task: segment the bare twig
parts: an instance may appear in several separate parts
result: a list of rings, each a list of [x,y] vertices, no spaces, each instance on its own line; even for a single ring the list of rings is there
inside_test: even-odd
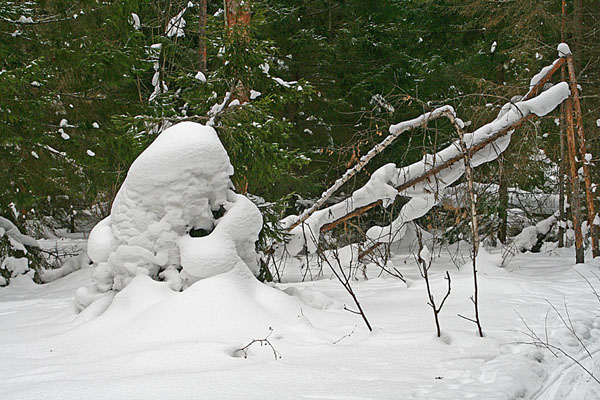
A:
[[[548,350],[553,356],[558,357],[558,353],[562,354],[568,358],[572,361],[579,367],[597,383],[600,384],[600,380],[587,368],[576,358],[568,353],[560,347],[549,343],[547,339],[545,340],[541,339],[533,329],[529,326],[521,315],[517,311],[517,314],[527,329],[528,332],[522,332],[527,336],[533,340],[530,342],[522,342],[525,344],[533,345],[537,347],[542,347]]]
[[[422,253],[425,247],[423,246],[422,235],[419,227],[414,222],[418,245],[418,252],[415,256],[420,273],[426,284],[428,299],[428,304],[433,311],[437,337],[441,337],[441,329],[439,319],[439,315],[447,298],[448,298],[451,292],[451,280],[449,272],[446,270],[447,289],[446,294],[441,302],[437,307],[431,287],[429,277],[429,272],[432,262],[431,258],[427,261],[422,258]]]
[[[338,268],[334,267],[327,257],[323,254],[323,250],[319,247],[317,252],[320,259],[328,265],[330,269],[344,288],[352,298],[359,311],[351,310],[344,306],[345,310],[361,315],[361,316],[370,332],[373,330],[370,323],[367,318],[350,283],[351,274],[346,274],[339,258],[339,255],[336,248],[332,253],[337,264]],[[313,235],[313,240],[316,240]]]
[[[338,344],[340,342],[344,339],[352,336],[355,332],[357,325],[354,325],[354,326],[351,332],[345,335],[344,335],[339,339],[333,342],[333,344]]]
[[[273,331],[272,327],[269,327],[269,334],[265,338],[261,339],[254,339],[245,346],[241,348],[234,351],[234,354],[242,353],[244,358],[248,358],[249,352],[251,346],[257,343],[261,346],[269,346],[273,353],[275,360],[281,359],[281,354],[277,351],[269,340],[269,337],[272,335]]]
[[[479,336],[483,338],[483,333],[480,321],[479,313],[478,294],[478,287],[476,261],[479,248],[479,237],[477,211],[477,202],[474,191],[473,182],[473,172],[471,164],[470,152],[466,145],[464,138],[464,133],[461,125],[456,119],[452,120],[459,137],[459,143],[461,148],[465,169],[465,176],[467,180],[470,208],[471,224],[472,246],[472,251],[471,255],[472,261],[472,268],[474,288],[474,296],[471,298],[474,305],[475,318],[474,319],[477,326]]]

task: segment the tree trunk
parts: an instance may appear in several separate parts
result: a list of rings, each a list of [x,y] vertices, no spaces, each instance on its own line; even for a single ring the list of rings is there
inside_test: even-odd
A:
[[[250,40],[250,34],[249,30],[251,17],[250,6],[249,0],[224,0],[225,10],[225,24],[228,37],[234,41],[247,44]],[[240,79],[240,77],[233,77],[238,79],[238,82],[232,94],[232,99],[236,99],[240,101],[240,103],[245,103],[249,101],[249,90]]]
[[[240,29],[239,33],[242,35],[249,35],[248,29],[250,24],[250,17],[251,19],[249,0],[224,0],[225,8],[225,23],[230,35],[234,29]]]
[[[560,123],[559,128],[560,150],[559,173],[559,212],[558,247],[562,249],[565,245],[564,239],[565,233],[565,225],[566,220],[565,215],[565,206],[564,201],[565,193],[564,189],[565,185],[565,149],[564,145],[565,125],[565,105],[563,102],[560,107]],[[566,37],[566,0],[562,0],[561,21],[561,42],[565,43]],[[564,81],[566,80],[565,66],[561,66],[561,80]]]
[[[564,177],[565,173],[565,163],[564,128],[565,123],[564,119],[564,104],[561,104],[560,133],[559,131],[560,139],[560,149],[559,172],[559,212],[558,247],[561,248],[565,247],[564,237],[565,235],[565,228],[564,224],[566,220],[565,215],[565,204],[564,200],[565,196],[565,181]]]
[[[573,5],[573,13],[574,17],[573,22],[573,30],[572,28],[574,47],[573,47],[575,58],[575,65],[580,66],[581,57],[583,53],[582,51],[583,47],[583,39],[582,35],[583,27],[583,0],[574,0]]]
[[[506,177],[506,172],[504,162],[504,155],[500,155],[499,159],[499,190],[498,197],[499,195],[498,215],[500,222],[498,232],[498,239],[502,244],[506,244],[507,236],[507,220],[508,198],[508,185]]]
[[[573,228],[575,233],[576,263],[584,263],[584,256],[583,241],[581,229],[580,204],[579,195],[580,188],[576,158],[576,151],[575,136],[573,118],[573,107],[571,98],[569,97],[565,102],[565,108],[567,127],[567,138],[570,166],[571,190],[571,211],[573,223]]]
[[[207,0],[199,0],[198,6],[199,8],[199,44],[198,48],[199,54],[199,69],[202,73],[206,74],[207,70],[207,50],[206,43],[207,39],[206,35],[207,13]]]
[[[587,153],[585,136],[583,126],[583,120],[575,73],[572,56],[570,54],[567,59],[571,89],[571,95],[573,99],[574,113],[576,117],[577,132],[579,144],[579,156],[583,166],[583,172],[585,183],[588,220],[592,245],[593,257],[600,257],[600,252],[598,238],[598,227],[593,223],[595,218],[594,196],[592,192],[592,188],[591,175],[589,166],[589,162],[586,158]]]

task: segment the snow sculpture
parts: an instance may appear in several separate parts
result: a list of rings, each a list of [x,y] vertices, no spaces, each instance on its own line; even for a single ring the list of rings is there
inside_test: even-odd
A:
[[[234,171],[227,154],[212,127],[185,121],[167,129],[134,161],[123,184],[114,201],[110,215],[95,226],[88,240],[88,254],[94,264],[93,287],[79,289],[76,298],[77,308],[82,309],[106,293],[122,290],[136,275],[148,275],[154,279],[166,281],[173,290],[182,290],[197,280],[230,271],[235,267],[247,268],[254,273],[258,273],[258,263],[254,245],[262,228],[262,217],[256,206],[244,196],[234,193],[229,177]],[[190,237],[192,231],[206,235],[202,237]]]

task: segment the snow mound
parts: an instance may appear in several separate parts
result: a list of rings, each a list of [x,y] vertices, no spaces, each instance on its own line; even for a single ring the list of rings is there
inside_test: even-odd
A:
[[[262,227],[262,215],[250,200],[233,192],[229,177],[234,171],[227,154],[214,130],[210,127],[190,122],[183,122],[167,129],[134,161],[122,186],[114,200],[110,215],[95,226],[88,240],[88,255],[94,264],[93,287],[78,290],[77,305],[81,310],[106,292],[123,290],[136,276],[145,275],[153,279],[166,281],[173,290],[182,290],[197,280],[229,271],[241,264],[254,273],[259,270],[254,244]]]
[[[241,347],[252,339],[267,336],[270,327],[278,336],[295,330],[303,333],[316,332],[302,314],[307,306],[294,297],[258,282],[246,267],[240,264],[231,271],[198,281],[182,292],[172,291],[166,282],[158,282],[144,275],[136,276],[126,288],[115,295],[111,303],[103,313],[95,318],[85,315],[86,320],[69,333],[69,340],[86,345],[100,352],[106,351],[125,352],[133,346],[137,348],[181,341],[206,342],[227,344],[238,343]]]

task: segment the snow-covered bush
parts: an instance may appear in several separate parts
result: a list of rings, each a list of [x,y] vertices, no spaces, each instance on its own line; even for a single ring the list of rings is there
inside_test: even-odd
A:
[[[93,286],[80,289],[77,294],[77,306],[81,309],[108,292],[122,290],[136,275],[147,275],[156,280],[165,280],[173,290],[181,290],[198,280],[229,271],[237,266],[247,268],[256,274],[258,266],[255,244],[262,226],[262,217],[256,206],[247,198],[232,191],[233,186],[229,178],[234,172],[228,156],[215,131],[210,127],[190,122],[183,122],[167,129],[134,161],[122,186],[113,203],[110,215],[95,226],[88,239],[88,254],[94,265]]]
[[[8,285],[11,279],[21,275],[30,273],[33,279],[36,273],[40,270],[44,260],[37,251],[39,245],[35,239],[21,233],[19,229],[9,220],[0,216],[0,286],[4,286]]]
[[[556,216],[553,215],[540,221],[534,225],[525,227],[513,240],[513,244],[518,251],[524,252],[529,251],[538,253],[545,238],[549,233],[557,220]]]

